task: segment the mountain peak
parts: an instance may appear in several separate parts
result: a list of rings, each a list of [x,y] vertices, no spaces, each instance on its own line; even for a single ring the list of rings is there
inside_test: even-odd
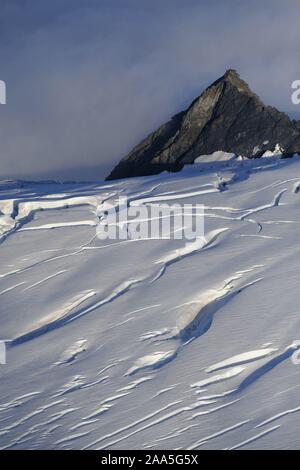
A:
[[[138,176],[156,174],[165,170],[172,171],[178,171],[186,164],[190,164],[203,155],[210,155],[217,151],[222,151],[244,156],[257,158],[261,156],[267,151],[272,151],[279,145],[286,156],[300,152],[300,124],[290,120],[288,116],[274,108],[266,106],[234,69],[228,69],[225,74],[213,83],[197,98],[193,101],[187,110],[176,115],[168,122],[164,124],[138,144],[113,170],[107,179],[115,179],[133,176]]]
[[[259,97],[252,91],[246,81],[243,80],[235,69],[228,69],[223,76],[222,76],[212,84],[212,86],[219,83],[227,83],[234,87],[240,92],[246,93],[247,95],[255,97],[260,101]]]
[[[244,88],[248,91],[251,91],[248,85],[245,81],[241,79],[239,74],[238,73],[235,69],[228,69],[221,79],[221,80],[229,82],[234,86],[242,88]]]
[[[235,69],[228,69],[223,76],[225,80],[226,79],[240,79],[240,75],[238,73]]]

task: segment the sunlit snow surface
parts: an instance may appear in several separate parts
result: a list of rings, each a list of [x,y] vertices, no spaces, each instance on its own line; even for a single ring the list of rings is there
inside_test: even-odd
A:
[[[232,161],[186,167],[182,172],[99,184],[66,184],[1,182],[0,187],[0,218],[1,242],[0,291],[1,339],[7,339],[7,365],[0,365],[0,448],[5,449],[161,449],[300,448],[300,366],[294,365],[291,359],[300,335],[300,162],[298,157],[288,161],[269,158],[253,161]],[[185,241],[158,240],[100,241],[96,236],[96,208],[103,201],[116,202],[119,195],[127,195],[131,201],[152,197],[154,203],[170,201],[204,204],[206,243],[187,246]]]

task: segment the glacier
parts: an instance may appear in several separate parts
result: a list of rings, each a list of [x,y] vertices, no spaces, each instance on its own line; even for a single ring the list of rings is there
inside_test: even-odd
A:
[[[181,172],[109,182],[89,183],[22,182],[0,181],[0,297],[1,339],[6,343],[6,364],[0,364],[0,449],[300,449],[300,367],[294,359],[300,346],[299,282],[300,278],[300,157],[281,159],[275,155],[253,160],[222,158],[184,167]],[[147,199],[153,204],[172,201],[205,205],[205,243],[176,240],[99,240],[96,234],[98,206],[108,201],[114,205],[122,194],[136,205]]]

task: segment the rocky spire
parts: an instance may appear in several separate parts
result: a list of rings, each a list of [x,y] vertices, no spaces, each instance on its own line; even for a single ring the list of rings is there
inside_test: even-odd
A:
[[[273,151],[278,144],[283,149],[286,156],[300,152],[300,126],[283,113],[269,106],[265,106],[258,96],[252,92],[247,83],[243,81],[235,70],[229,69],[225,74],[211,85],[198,97],[191,104],[188,109],[176,115],[169,121],[147,137],[130,152],[113,170],[107,179],[113,179],[136,176],[155,174],[165,170],[172,171],[178,171],[186,164],[193,163],[195,159],[202,155],[208,155],[220,150],[248,157],[259,157],[267,150]]]

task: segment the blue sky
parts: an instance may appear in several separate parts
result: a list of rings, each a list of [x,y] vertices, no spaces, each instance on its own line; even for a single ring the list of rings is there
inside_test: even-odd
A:
[[[254,0],[248,1],[228,0],[53,0],[1,0],[0,15],[0,78],[7,83],[7,105],[0,105],[0,178],[50,179],[102,179],[118,160],[123,156],[143,137],[175,113],[183,109],[211,82],[224,73],[227,68],[236,68],[242,76],[267,104],[273,105],[295,117],[300,109],[291,103],[291,82],[300,78],[300,32],[299,25],[300,3],[296,0]]]

